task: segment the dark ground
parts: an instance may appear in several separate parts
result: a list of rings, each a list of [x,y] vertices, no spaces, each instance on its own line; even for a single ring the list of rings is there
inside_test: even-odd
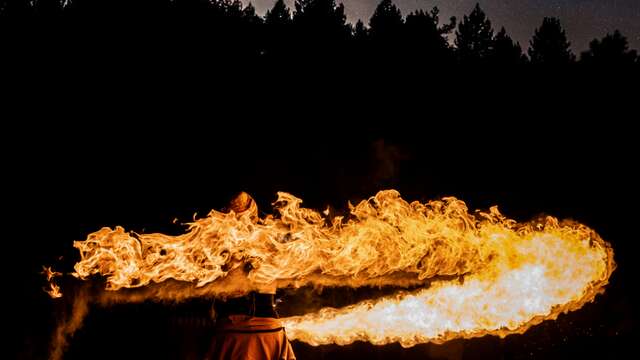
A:
[[[6,219],[3,257],[8,260],[4,293],[11,345],[21,359],[44,359],[58,306],[41,289],[45,283],[39,272],[42,264],[60,264],[59,269],[67,272],[77,257],[71,243],[104,226],[123,225],[127,230],[179,232],[181,227],[171,224],[172,219],[189,220],[195,212],[203,216],[212,208],[220,209],[238,191],[250,192],[263,212],[270,212],[276,191],[287,191],[303,199],[305,207],[345,209],[347,201],[359,201],[381,189],[396,188],[406,200],[425,200],[451,195],[464,199],[471,209],[485,209],[495,204],[509,217],[524,221],[543,213],[588,224],[613,245],[618,266],[605,293],[580,310],[535,327],[523,335],[452,341],[443,345],[420,345],[406,350],[397,345],[310,346],[293,343],[300,359],[392,358],[399,359],[487,359],[628,358],[636,351],[639,326],[636,288],[637,261],[637,132],[629,120],[638,120],[633,91],[614,85],[573,82],[570,88],[560,79],[553,83],[537,82],[538,87],[512,87],[521,77],[499,84],[454,81],[435,85],[441,92],[403,89],[411,95],[402,96],[394,83],[362,84],[343,79],[340,91],[322,91],[322,80],[290,80],[288,91],[241,84],[220,88],[223,96],[171,86],[169,95],[146,83],[144,91],[132,83],[115,84],[116,91],[79,87],[67,92],[52,81],[36,88],[42,99],[34,100],[28,81],[14,88],[16,113],[10,117],[22,125],[4,132],[6,208],[11,215]],[[196,302],[175,306],[144,304],[91,310],[83,328],[72,339],[65,359],[140,358],[173,359],[195,355],[208,340],[207,323],[201,323],[208,304]]]

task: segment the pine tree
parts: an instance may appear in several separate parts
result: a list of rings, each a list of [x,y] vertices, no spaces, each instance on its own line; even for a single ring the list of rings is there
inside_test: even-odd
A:
[[[263,23],[263,19],[259,16],[256,13],[255,7],[250,2],[242,11],[241,16],[243,20],[244,23],[249,24],[252,26],[259,25]]]
[[[553,65],[568,64],[575,61],[575,56],[570,49],[570,43],[567,38],[566,34],[560,23],[559,19],[553,18],[545,17],[540,28],[536,29],[533,37],[530,43],[530,47],[528,51],[531,63],[536,64],[544,64]]]
[[[581,54],[581,62],[588,64],[611,65],[633,65],[637,60],[637,54],[636,50],[630,50],[628,44],[627,38],[622,35],[618,30],[615,30],[613,34],[608,34],[601,40],[595,39],[590,43],[589,50]]]
[[[362,20],[359,19],[356,23],[356,24],[353,31],[353,37],[355,41],[360,42],[364,41],[368,38],[369,32],[369,31],[362,21]]]
[[[277,0],[274,5],[265,15],[265,30],[266,34],[265,51],[266,55],[270,57],[280,57],[284,58],[289,53],[290,49],[292,29],[292,21],[291,12],[283,0]]]
[[[347,25],[344,6],[341,2],[338,6],[334,0],[296,0],[294,5],[295,9],[293,17],[293,22],[296,28],[296,35],[303,41],[317,42],[319,40],[327,44],[333,42],[343,41],[349,38],[351,34],[351,28]],[[300,46],[306,45],[301,43]]]
[[[491,23],[477,2],[469,16],[465,15],[456,32],[456,36],[455,43],[460,61],[464,63],[474,63],[486,60],[491,54],[493,42],[493,31]]]
[[[38,17],[45,17],[58,16],[62,13],[63,5],[61,0],[37,0],[34,4],[34,11]]]
[[[30,1],[24,0],[2,0],[0,3],[0,19],[3,18],[13,21],[17,22],[22,21],[30,16],[33,12],[33,8]]]
[[[290,10],[285,3],[284,0],[277,0],[272,9],[268,10],[265,16],[265,24],[272,26],[286,26],[292,23],[291,13]]]
[[[456,26],[456,17],[451,17],[449,24],[439,25],[439,9],[435,6],[429,13],[422,10],[418,10],[407,15],[405,22],[405,36],[406,46],[410,51],[410,57],[420,61],[444,63],[452,63],[452,49],[449,44],[447,36]]]
[[[378,42],[395,41],[403,34],[401,34],[404,22],[400,10],[393,4],[392,0],[382,0],[378,5],[373,14],[369,22],[370,34],[373,40]]]
[[[502,27],[495,37],[493,42],[493,46],[491,56],[491,62],[500,65],[514,65],[526,62],[526,58],[519,43],[513,41],[506,31],[504,27]]]

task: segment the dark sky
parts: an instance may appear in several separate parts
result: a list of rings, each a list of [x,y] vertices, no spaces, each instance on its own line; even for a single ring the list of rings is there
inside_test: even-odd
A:
[[[437,5],[441,11],[441,19],[447,19],[452,15],[460,19],[471,11],[475,3],[479,2],[492,21],[494,28],[505,27],[510,35],[526,49],[535,28],[539,26],[544,16],[554,16],[560,18],[572,43],[572,49],[577,55],[587,48],[590,41],[594,38],[603,36],[607,33],[619,29],[629,40],[631,48],[640,49],[640,0],[635,0],[394,0],[395,4],[401,8],[403,16],[416,9],[429,9]],[[343,0],[349,20],[353,22],[360,18],[367,22],[380,0]],[[275,0],[251,0],[261,14],[271,7]],[[286,0],[289,5],[293,8],[293,0]]]

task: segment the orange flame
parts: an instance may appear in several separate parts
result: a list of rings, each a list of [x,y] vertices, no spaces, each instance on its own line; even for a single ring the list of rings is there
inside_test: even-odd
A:
[[[327,219],[318,212],[300,207],[301,200],[287,193],[279,193],[275,204],[279,215],[258,218],[256,203],[246,193],[238,198],[229,212],[211,211],[207,217],[190,223],[188,233],[178,236],[126,233],[122,227],[102,229],[73,244],[80,251],[81,259],[75,266],[74,276],[84,279],[96,274],[105,277],[108,290],[144,287],[151,290],[153,283],[167,283],[171,279],[196,285],[179,291],[150,291],[140,297],[165,298],[183,298],[191,296],[233,296],[251,291],[308,285],[356,287],[389,284],[397,286],[422,285],[420,290],[360,303],[340,309],[327,308],[315,313],[283,319],[289,337],[316,345],[329,343],[346,344],[359,340],[380,344],[399,342],[405,347],[424,342],[443,342],[454,338],[519,333],[546,319],[554,319],[558,314],[579,308],[602,291],[615,267],[612,248],[588,227],[572,222],[559,223],[555,218],[548,217],[539,222],[520,224],[501,215],[495,206],[485,213],[470,214],[464,202],[451,197],[438,201],[407,203],[395,190],[387,190],[350,208],[351,217]],[[455,280],[443,280],[444,275]]]
[[[324,309],[317,313],[284,319],[288,336],[314,345],[332,343],[344,345],[360,340],[378,344],[397,342],[406,347],[425,342],[440,343],[458,337],[468,338],[491,334],[503,337],[509,334],[524,332],[531,326],[547,319],[555,319],[560,313],[578,309],[603,289],[614,267],[611,249],[587,228],[580,226],[559,226],[555,219],[549,218],[540,231],[515,231],[496,225],[488,225],[478,233],[485,241],[492,242],[496,255],[484,269],[465,277],[463,282],[434,281],[428,288],[412,293],[361,303],[342,309]]]
[[[53,282],[54,278],[63,274],[55,271],[51,267],[47,267],[43,266],[43,270],[42,274],[44,274],[47,279],[48,284],[49,288],[43,290],[46,292],[53,298],[59,298],[63,296],[58,285]]]

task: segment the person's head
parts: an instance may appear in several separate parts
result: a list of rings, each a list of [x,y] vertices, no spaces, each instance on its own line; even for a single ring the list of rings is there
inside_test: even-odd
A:
[[[229,206],[229,210],[233,211],[237,216],[242,216],[246,214],[252,217],[257,216],[257,205],[255,201],[247,192],[241,192],[233,198],[230,202]]]

